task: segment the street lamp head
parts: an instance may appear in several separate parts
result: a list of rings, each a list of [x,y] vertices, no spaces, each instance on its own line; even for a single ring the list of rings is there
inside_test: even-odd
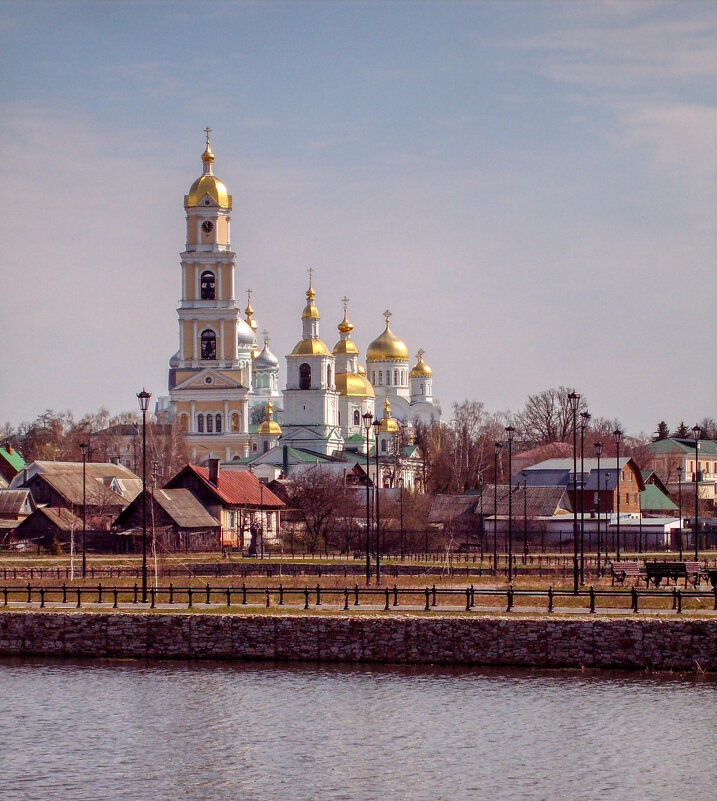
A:
[[[368,431],[372,423],[373,415],[370,411],[366,411],[362,416],[363,422],[366,429]]]
[[[571,411],[576,414],[579,404],[580,398],[580,394],[573,392],[569,393],[568,397],[570,404]]]
[[[679,465],[678,465],[676,469],[678,476],[678,477],[680,480],[683,472],[683,466]]]
[[[615,443],[619,446],[622,440],[623,436],[623,432],[618,428],[613,432],[613,436]]]
[[[151,397],[151,393],[147,392],[143,387],[143,390],[137,394],[140,410],[144,413],[147,411],[149,403]]]
[[[601,455],[603,446],[601,441],[597,441],[594,445],[595,450],[596,454],[598,457]]]
[[[692,428],[693,437],[696,443],[700,438],[702,433],[702,430],[700,426],[696,425]]]
[[[591,414],[589,412],[585,411],[581,412],[580,416],[582,420],[581,426],[583,429],[587,427],[591,418]]]
[[[479,476],[478,481],[478,489],[482,492],[484,485],[484,480],[482,476]]]
[[[501,452],[504,446],[504,442],[495,442],[494,451],[496,456]]]
[[[508,443],[512,443],[514,438],[515,429],[513,426],[509,425],[510,426],[505,427],[506,436]]]
[[[89,447],[88,443],[84,442],[83,442],[79,445],[81,452],[82,450],[83,457],[85,456]]]
[[[379,435],[380,430],[381,422],[379,419],[377,419],[373,421],[372,425],[374,429],[374,433],[377,440]]]

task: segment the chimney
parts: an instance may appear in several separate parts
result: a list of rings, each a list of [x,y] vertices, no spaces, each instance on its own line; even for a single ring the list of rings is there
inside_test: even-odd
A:
[[[216,487],[218,487],[219,475],[219,468],[220,460],[217,458],[210,458],[208,461],[208,472],[209,482]]]
[[[283,459],[282,470],[284,477],[288,476],[289,469],[288,458],[288,446],[284,444],[283,449]]]
[[[120,457],[117,455],[110,457],[110,462],[114,465],[119,465],[120,463]]]

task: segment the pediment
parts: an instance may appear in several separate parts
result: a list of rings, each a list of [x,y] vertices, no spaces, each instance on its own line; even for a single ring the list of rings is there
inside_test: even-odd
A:
[[[190,376],[173,388],[174,390],[187,389],[204,389],[208,390],[223,389],[231,389],[244,388],[240,381],[236,381],[227,376],[219,371],[212,368],[206,368]]]

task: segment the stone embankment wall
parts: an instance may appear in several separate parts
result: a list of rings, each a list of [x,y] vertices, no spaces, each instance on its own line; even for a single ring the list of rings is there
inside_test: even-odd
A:
[[[191,614],[0,612],[0,655],[25,655],[152,658],[263,659],[430,664],[515,665],[532,666],[717,671],[717,620],[632,618],[568,620],[557,617],[489,617],[431,616],[307,615],[302,616]]]

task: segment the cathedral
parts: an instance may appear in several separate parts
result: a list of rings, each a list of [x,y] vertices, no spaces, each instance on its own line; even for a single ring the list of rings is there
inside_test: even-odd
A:
[[[384,312],[385,329],[366,349],[366,365],[359,364],[359,349],[352,338],[353,326],[348,317],[348,298],[343,298],[343,318],[338,325],[338,340],[331,350],[320,337],[320,317],[311,269],[305,304],[300,316],[301,338],[286,356],[286,387],[280,391],[279,360],[270,350],[268,334],[264,332],[260,342],[249,290],[243,319],[235,296],[236,255],[231,248],[230,227],[233,198],[214,173],[214,158],[207,128],[205,149],[201,156],[202,172],[184,197],[186,221],[186,246],[180,255],[181,299],[178,310],[179,348],[169,362],[168,398],[161,398],[157,408],[161,420],[176,421],[185,436],[192,459],[200,464],[212,456],[226,462],[243,460],[282,445],[328,457],[367,452],[363,415],[378,416],[394,436],[402,424],[409,432],[416,421],[429,424],[440,419],[441,408],[432,391],[432,371],[423,359],[424,351],[419,349],[414,366],[410,368],[408,347],[390,329],[391,312]]]

